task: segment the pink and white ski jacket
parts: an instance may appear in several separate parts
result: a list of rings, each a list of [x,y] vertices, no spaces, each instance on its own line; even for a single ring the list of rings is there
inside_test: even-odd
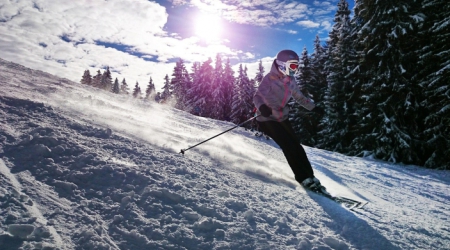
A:
[[[292,96],[300,105],[309,110],[312,110],[315,106],[312,100],[303,95],[294,79],[281,73],[278,69],[274,60],[270,72],[266,75],[265,75],[254,96],[253,100],[255,107],[259,109],[262,104],[265,104],[272,109],[272,115],[268,117],[259,116],[256,119],[261,122],[266,121],[276,121],[281,122],[288,118],[289,108],[286,104]],[[257,110],[257,115],[261,114],[259,110]]]

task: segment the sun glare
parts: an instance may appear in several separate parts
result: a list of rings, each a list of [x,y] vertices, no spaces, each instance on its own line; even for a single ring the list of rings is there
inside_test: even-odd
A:
[[[199,15],[196,19],[195,26],[195,30],[196,34],[199,38],[210,42],[218,40],[220,38],[222,29],[221,20],[219,16],[217,15],[204,13]]]

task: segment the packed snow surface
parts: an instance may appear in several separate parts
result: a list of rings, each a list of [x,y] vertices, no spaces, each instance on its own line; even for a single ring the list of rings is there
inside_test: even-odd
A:
[[[337,153],[305,147],[316,174],[331,193],[369,202],[363,209],[349,210],[326,198],[305,191],[296,183],[281,151],[274,142],[263,137],[255,137],[253,132],[238,128],[188,151],[183,156],[179,151],[233,127],[232,123],[196,117],[168,106],[105,92],[5,61],[0,61],[0,249],[300,249],[450,249],[450,175],[448,171],[429,170],[415,166],[398,165],[370,159],[345,156]]]

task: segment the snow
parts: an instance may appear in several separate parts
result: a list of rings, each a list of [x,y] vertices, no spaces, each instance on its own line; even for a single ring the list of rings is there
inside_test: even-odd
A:
[[[406,71],[400,63],[400,66],[401,74],[404,74]]]
[[[409,16],[414,20],[415,24],[416,23],[424,22],[425,18],[425,15],[423,13],[419,13],[417,14]]]
[[[349,157],[337,153],[305,147],[317,175],[330,192],[369,202],[364,209],[351,211],[323,197],[305,191],[296,183],[280,149],[270,140],[254,136],[252,132],[238,128],[186,152],[184,156],[179,151],[230,128],[235,124],[193,116],[170,107],[103,92],[38,71],[0,60],[0,249],[450,249],[450,172],[387,163],[368,158]]]

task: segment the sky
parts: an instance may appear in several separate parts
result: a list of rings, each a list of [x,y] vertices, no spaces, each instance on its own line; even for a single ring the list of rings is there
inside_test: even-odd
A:
[[[126,79],[129,86],[133,87],[137,81],[143,90],[151,77],[158,91],[162,88],[165,74],[171,75],[176,61],[183,59],[189,71],[193,62],[203,62],[220,54],[225,58],[229,58],[235,70],[242,64],[247,65],[249,78],[255,76],[258,63],[261,59],[267,72],[278,51],[289,48],[300,54],[305,46],[309,53],[313,52],[313,42],[317,34],[324,43],[332,26],[338,0],[319,1],[303,0],[299,1],[259,0],[242,1],[238,0],[171,0],[157,1],[135,0],[82,0],[72,1],[50,0],[0,0],[0,58],[25,65],[31,68],[50,72],[74,81],[79,82],[83,73],[87,68],[94,76],[99,69],[111,68],[113,78]],[[350,8],[355,4],[350,0]]]
[[[25,249],[119,249],[123,250],[146,249],[171,250],[179,249],[208,250],[212,249],[325,250],[410,250],[421,249],[450,250],[450,171],[427,169],[416,166],[388,163],[371,158],[351,157],[329,151],[304,147],[316,175],[330,193],[368,202],[362,209],[351,210],[315,193],[305,191],[295,180],[281,150],[272,140],[257,136],[251,131],[239,127],[181,154],[181,150],[233,127],[232,123],[199,117],[158,103],[145,101],[62,80],[56,76],[0,60],[0,245],[2,250]]]

